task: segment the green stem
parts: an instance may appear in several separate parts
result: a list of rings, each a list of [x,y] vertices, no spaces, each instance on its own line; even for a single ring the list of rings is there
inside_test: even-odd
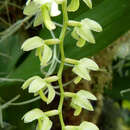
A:
[[[68,19],[67,8],[67,0],[64,0],[62,4],[63,18],[63,27],[59,38],[60,42],[59,46],[60,48],[61,58],[61,62],[58,73],[59,80],[58,81],[60,89],[60,94],[61,94],[60,98],[59,107],[58,105],[59,117],[62,129],[63,130],[65,126],[62,113],[62,110],[64,98],[64,92],[62,80],[62,74],[64,66],[65,59],[64,50],[63,44],[65,35],[67,28]]]

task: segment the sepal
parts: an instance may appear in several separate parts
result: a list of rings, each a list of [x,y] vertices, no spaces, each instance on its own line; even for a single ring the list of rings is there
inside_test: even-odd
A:
[[[23,46],[22,44],[21,49],[23,49],[23,51],[29,51],[40,47],[44,45],[44,40],[37,36],[35,36],[33,37],[28,39],[24,41]]]
[[[24,121],[24,123],[28,123],[40,118],[43,117],[43,113],[40,109],[36,108],[26,113],[22,118]]]

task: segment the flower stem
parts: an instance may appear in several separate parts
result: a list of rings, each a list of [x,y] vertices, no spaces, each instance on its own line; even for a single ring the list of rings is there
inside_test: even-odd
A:
[[[67,28],[68,19],[67,8],[67,0],[64,0],[62,4],[63,18],[63,27],[59,38],[60,42],[59,46],[60,48],[61,58],[61,62],[58,73],[59,80],[58,81],[60,89],[60,94],[61,94],[60,98],[60,102],[58,108],[59,113],[59,117],[62,129],[63,130],[65,126],[62,113],[62,110],[64,98],[64,92],[62,80],[62,74],[64,66],[65,59],[64,50],[64,46],[63,46],[65,35]]]

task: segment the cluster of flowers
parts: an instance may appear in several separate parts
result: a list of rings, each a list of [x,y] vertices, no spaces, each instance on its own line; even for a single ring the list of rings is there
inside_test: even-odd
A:
[[[56,28],[56,26],[55,25],[51,19],[51,17],[57,16],[61,14],[61,12],[58,8],[59,3],[61,5],[64,0],[28,0],[24,9],[24,14],[30,16],[35,16],[34,25],[35,26],[36,26],[40,25],[44,23],[44,24],[48,30],[52,30]],[[57,82],[59,78],[56,74],[55,76],[51,76],[43,78],[42,78],[38,76],[34,76],[25,81],[25,82],[22,87],[22,89],[27,89],[28,87],[28,92],[30,93],[34,93],[34,96],[39,95],[40,95],[41,99],[48,104],[52,102],[55,96],[55,90],[53,85],[52,87],[52,82]],[[69,26],[73,26],[74,28],[71,34],[73,38],[77,40],[76,46],[80,47],[84,47],[86,41],[91,43],[95,43],[95,40],[92,31],[100,32],[102,31],[102,27],[96,22],[90,19],[86,18],[82,20],[81,21],[81,22],[70,20],[68,21],[67,25]],[[38,36],[34,36],[34,37],[27,39],[23,44],[21,48],[25,51],[30,51],[34,49],[36,49],[36,56],[38,56],[40,60],[40,65],[43,66],[47,66],[52,57],[53,53],[50,47],[50,45],[60,44],[60,40],[58,39],[50,39],[44,40]],[[98,71],[99,69],[98,65],[92,60],[88,58],[83,58],[79,60],[72,59],[68,58],[65,58],[65,62],[71,64],[75,65],[74,66],[72,70],[77,76],[73,82],[77,84],[82,78],[87,80],[91,80],[90,74],[89,74],[91,70],[94,71]],[[64,94],[65,97],[69,97],[72,99],[71,102],[71,107],[75,109],[74,115],[76,116],[79,115],[83,108],[90,111],[93,111],[93,107],[90,102],[89,100],[96,100],[95,96],[89,92],[84,90],[81,90],[76,93],[66,92]],[[45,112],[37,108],[30,111],[23,116],[24,122],[27,123],[32,122],[32,121],[37,119],[38,121],[37,130],[50,130],[52,126],[52,121],[48,118],[51,116],[58,115],[58,110],[53,110]],[[89,122],[85,121],[78,126],[65,126],[64,130],[98,130],[97,126]],[[68,6],[67,9],[68,12],[72,12],[76,11],[79,7],[79,0],[72,0]],[[82,0],[89,6],[87,7],[92,8],[92,4],[91,0]],[[48,97],[46,97],[45,92],[46,89],[48,92]]]

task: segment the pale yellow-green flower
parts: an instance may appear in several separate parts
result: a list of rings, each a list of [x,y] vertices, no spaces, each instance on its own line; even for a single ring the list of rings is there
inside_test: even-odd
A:
[[[24,9],[24,14],[29,16],[34,15],[35,15],[34,26],[37,26],[44,23],[47,28],[47,29],[52,30],[56,28],[54,23],[51,20],[51,15],[52,17],[60,15],[61,11],[59,10],[58,9],[58,3],[54,0],[31,0],[33,1],[29,0],[28,0]]]
[[[52,56],[52,52],[51,48],[47,45],[44,43],[46,43],[45,40],[44,40],[37,36],[34,36],[34,37],[27,39],[23,44],[21,48],[22,49],[24,50],[22,51],[29,51],[35,49],[36,49],[36,56],[38,56],[41,62],[41,66],[46,66],[50,60]]]
[[[38,120],[38,122],[36,130],[50,130],[52,126],[52,122],[48,117],[48,115],[51,116],[57,115],[58,113],[58,111],[57,110],[53,110],[48,112],[44,112],[38,108],[36,108],[28,112],[24,115],[22,119],[24,120],[24,123],[29,123],[35,120]],[[53,113],[53,115],[50,114]]]
[[[75,110],[74,114],[75,116],[79,115],[82,110],[82,108],[87,109],[85,110],[93,111],[93,107],[90,102],[89,100],[97,100],[95,96],[89,92],[85,90],[81,90],[79,91],[73,96],[72,97],[71,105]]]
[[[72,37],[77,40],[78,40],[77,45],[79,47],[85,46],[84,45],[86,40],[87,41],[91,43],[95,43],[95,39],[91,31],[101,32],[102,31],[102,27],[99,25],[101,24],[99,24],[93,20],[86,18],[82,20],[81,19],[80,26],[76,26],[73,31],[72,33]]]
[[[90,122],[84,121],[78,126],[71,125],[65,126],[65,129],[63,130],[99,130],[99,128],[94,124]]]
[[[78,75],[78,77],[88,80],[88,81],[91,80],[90,73],[89,75],[90,70],[97,71],[99,70],[99,68],[97,64],[92,60],[88,58],[84,58],[80,59],[76,65],[75,64],[72,70],[74,73]]]
[[[22,89],[27,89],[28,87],[28,92],[30,93],[34,93],[34,95],[35,95],[39,94],[42,100],[46,102],[48,104],[52,102],[55,96],[55,91],[52,85],[51,86],[51,82],[54,82],[58,80],[58,77],[57,76],[53,76],[43,79],[41,77],[37,76],[34,76],[25,81],[23,85],[22,84]],[[48,90],[48,97],[45,96],[44,92],[47,88]]]

